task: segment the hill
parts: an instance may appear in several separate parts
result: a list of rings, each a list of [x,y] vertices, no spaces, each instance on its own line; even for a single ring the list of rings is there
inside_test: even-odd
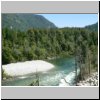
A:
[[[92,31],[97,32],[98,32],[98,21],[97,23],[90,25],[86,26],[85,28]]]
[[[30,14],[2,14],[2,28],[8,28],[16,30],[25,31],[29,29],[30,28],[34,28],[45,29],[52,28],[56,28],[56,26],[51,22],[47,20],[47,19],[40,15]]]

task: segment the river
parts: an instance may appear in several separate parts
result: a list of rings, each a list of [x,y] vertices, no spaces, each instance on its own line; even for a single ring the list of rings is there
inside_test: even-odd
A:
[[[68,57],[70,58],[61,58],[53,59],[47,62],[53,63],[52,64],[56,66],[52,69],[46,72],[39,73],[39,82],[40,86],[59,86],[60,82],[61,79],[67,76],[68,76],[69,79],[73,78],[70,76],[70,73],[74,71],[75,69],[75,62],[73,57]],[[35,77],[35,75],[29,74],[31,75],[27,75],[20,77],[16,77],[16,78],[4,81],[2,81],[2,85],[5,86],[29,86],[30,83],[32,83]],[[73,80],[71,80],[70,82],[72,85]]]

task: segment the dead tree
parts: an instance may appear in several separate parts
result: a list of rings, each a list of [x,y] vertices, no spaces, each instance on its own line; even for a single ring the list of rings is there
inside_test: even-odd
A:
[[[76,33],[75,36],[75,83],[77,87],[77,80],[78,82],[77,75],[77,44]]]

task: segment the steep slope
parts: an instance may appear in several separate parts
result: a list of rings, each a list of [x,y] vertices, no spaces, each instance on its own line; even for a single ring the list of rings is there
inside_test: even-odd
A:
[[[47,20],[47,19],[40,15],[30,14],[2,14],[2,28],[9,28],[17,30],[25,31],[29,29],[30,28],[37,28],[41,29],[41,28],[45,29],[46,28],[56,28],[56,26],[51,22]]]

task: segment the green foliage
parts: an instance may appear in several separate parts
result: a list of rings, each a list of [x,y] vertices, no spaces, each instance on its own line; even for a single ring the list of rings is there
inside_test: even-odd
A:
[[[13,77],[10,76],[8,75],[7,74],[3,68],[2,71],[2,79],[5,80]]]
[[[77,59],[76,60],[77,65],[76,63],[76,65],[78,69],[79,67],[80,71],[78,78],[80,80],[84,80],[85,78],[86,77],[90,75],[93,70],[94,72],[95,68],[97,71],[98,67],[97,58],[98,53],[97,55],[98,48],[97,50],[98,46],[98,41],[97,43],[98,39],[98,33],[95,31],[96,32],[92,31],[92,32],[86,29],[87,30],[81,30],[79,31],[81,32],[76,34],[76,38],[74,38],[76,42],[75,43],[76,47],[75,52],[76,50],[75,54]],[[76,85],[77,83],[77,75],[76,76]],[[77,36],[78,34],[78,38]],[[77,73],[77,71],[75,72]]]
[[[86,57],[86,48],[87,42],[89,45],[89,49],[93,52],[97,52],[97,45],[98,37],[96,32],[91,32],[84,29],[76,28],[72,28],[54,29],[46,29],[48,30],[42,29],[29,29],[27,32],[15,31],[11,29],[7,29],[7,28],[2,30],[2,62],[3,64],[7,64],[13,62],[23,61],[30,60],[41,59],[45,59],[49,57],[60,56],[65,56],[74,55],[75,53],[75,35],[77,40],[77,45],[80,49],[81,48],[83,56]],[[89,38],[87,38],[88,36],[89,33]]]
[[[80,73],[78,79],[84,79],[86,74],[90,73],[91,69],[94,70],[98,70],[98,23],[84,27],[85,28],[56,28],[56,26],[52,23],[47,20],[43,17],[38,15],[28,14],[2,14],[2,64],[7,64],[20,61],[34,60],[41,59],[43,60],[48,58],[57,57],[76,56],[77,60],[77,67],[74,69],[80,68]],[[5,73],[4,69],[2,72],[2,76],[6,79],[10,77]],[[33,85],[39,83],[39,81],[35,82],[34,80],[30,85]]]
[[[12,56],[12,52],[10,48],[8,47],[3,47],[2,52],[2,63],[5,64],[11,63],[14,62],[14,57]]]
[[[86,26],[85,28],[91,31],[98,32],[98,21],[97,23],[90,25]]]

